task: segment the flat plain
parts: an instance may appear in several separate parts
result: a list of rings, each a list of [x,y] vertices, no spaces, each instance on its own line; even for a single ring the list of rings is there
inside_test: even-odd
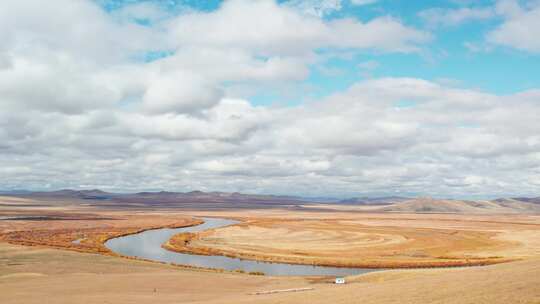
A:
[[[200,208],[186,207],[140,209],[132,206],[118,209],[86,204],[90,201],[2,197],[2,203],[9,206],[0,212],[0,303],[50,303],[73,303],[85,298],[84,303],[315,303],[473,303],[540,303],[540,216],[534,213],[489,214],[442,213],[375,212],[318,206],[276,206],[261,208],[209,208],[208,204]],[[107,238],[159,227],[179,227],[198,223],[201,216],[232,218],[242,223],[194,234],[181,250],[204,254],[218,254],[260,260],[307,264],[395,268],[347,278],[347,284],[340,286],[332,284],[332,277],[276,277],[189,268],[119,257],[101,245]],[[301,289],[297,292],[260,293],[261,292]],[[467,267],[422,268],[426,267],[484,265]],[[174,238],[168,244],[174,246]]]
[[[245,219],[240,212],[226,214],[242,220],[242,224],[214,230],[210,230],[197,234],[186,245],[181,234],[176,236],[165,246],[172,250],[205,254],[215,254],[266,261],[335,266],[377,268],[400,268],[486,265],[531,257],[540,254],[538,217],[521,215],[503,216],[424,214],[401,214],[326,212],[308,213],[298,212],[294,213],[276,212],[272,217],[267,213],[258,215],[252,212]]]

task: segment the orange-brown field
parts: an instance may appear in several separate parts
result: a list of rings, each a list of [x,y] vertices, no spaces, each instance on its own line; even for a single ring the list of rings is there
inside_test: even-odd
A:
[[[42,219],[38,220],[8,220],[0,221],[0,241],[29,246],[44,246],[86,252],[114,255],[111,251],[104,246],[104,242],[111,238],[135,233],[150,229],[165,227],[182,227],[200,224],[201,220],[186,216],[176,215],[172,216],[151,214],[142,215],[138,214],[114,213],[89,214],[83,213],[60,212],[48,213],[41,213]]]
[[[407,220],[401,220],[385,215],[372,214],[369,219],[358,218],[354,219],[250,219],[244,223],[221,229],[207,231],[196,234],[181,234],[174,237],[165,247],[177,251],[205,254],[215,254],[252,259],[307,264],[377,268],[422,267],[447,266],[482,265],[503,262],[523,258],[517,251],[525,246],[521,243],[511,239],[539,231],[540,226],[526,224],[519,222],[497,222],[485,223],[486,219],[478,218],[464,224],[458,219],[446,219],[442,221],[433,216],[427,219],[414,218]],[[525,254],[533,255],[539,247]],[[504,238],[510,234],[511,238]],[[327,215],[333,217],[337,215]]]
[[[540,255],[540,217],[533,215],[509,215],[409,214],[324,212],[310,213],[269,211],[259,212],[252,211],[242,214],[235,212],[227,215],[243,220],[242,224],[195,234],[178,234],[166,244],[165,248],[181,252],[194,252],[200,254],[217,254],[250,259],[291,263],[376,268],[395,268],[485,265],[523,259]]]
[[[294,211],[282,209],[206,211],[200,210],[176,210],[134,211],[102,210],[98,208],[62,206],[36,208],[12,206],[0,212],[0,284],[0,303],[37,303],[46,298],[48,303],[74,303],[84,299],[84,303],[329,303],[501,303],[540,303],[540,216],[523,214],[497,215],[368,213],[333,210],[323,211]],[[198,222],[192,216],[213,216],[239,219],[241,224],[185,236],[178,235],[167,244],[179,250],[208,254],[222,254],[252,259],[297,263],[370,267],[418,267],[498,264],[488,266],[428,269],[399,269],[349,277],[346,286],[334,286],[327,277],[272,277],[181,268],[168,265],[113,256],[102,244],[108,238],[153,228],[192,225]],[[256,293],[301,288],[299,292],[281,292],[261,295]]]

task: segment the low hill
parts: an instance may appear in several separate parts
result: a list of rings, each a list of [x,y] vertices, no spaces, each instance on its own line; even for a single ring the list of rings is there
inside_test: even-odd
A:
[[[540,213],[540,205],[511,199],[488,201],[449,200],[428,198],[417,198],[399,202],[382,208],[377,211],[391,212],[424,213],[484,213],[502,214],[507,213]]]
[[[540,197],[530,198],[523,197],[519,197],[517,198],[513,198],[513,200],[524,202],[526,202],[536,204],[540,204]]]

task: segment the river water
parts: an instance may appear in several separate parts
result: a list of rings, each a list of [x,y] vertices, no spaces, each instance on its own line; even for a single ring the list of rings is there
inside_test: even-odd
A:
[[[371,269],[334,267],[303,265],[264,262],[219,256],[211,256],[188,254],[173,252],[162,248],[161,245],[166,242],[175,234],[186,232],[194,232],[236,224],[238,222],[233,220],[218,218],[203,218],[204,223],[200,225],[190,227],[170,229],[166,228],[150,230],[139,233],[112,239],[106,242],[105,246],[111,250],[121,255],[142,258],[156,261],[208,268],[213,268],[229,270],[242,270],[246,272],[262,272],[267,275],[280,276],[298,276],[317,275],[340,276],[366,273],[375,270]]]

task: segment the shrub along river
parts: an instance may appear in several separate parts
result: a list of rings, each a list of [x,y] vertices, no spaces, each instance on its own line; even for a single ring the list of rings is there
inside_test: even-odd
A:
[[[163,262],[199,267],[221,269],[233,271],[240,270],[247,272],[261,272],[267,275],[284,276],[295,276],[318,275],[340,276],[358,274],[374,271],[373,269],[336,267],[301,265],[282,263],[275,263],[240,259],[222,256],[211,256],[188,254],[173,252],[162,248],[161,245],[166,242],[175,234],[187,232],[195,232],[232,225],[238,223],[237,221],[219,218],[203,218],[204,223],[196,226],[172,229],[168,228],[149,230],[135,234],[116,238],[108,240],[105,244],[106,247],[115,252],[122,255]]]

